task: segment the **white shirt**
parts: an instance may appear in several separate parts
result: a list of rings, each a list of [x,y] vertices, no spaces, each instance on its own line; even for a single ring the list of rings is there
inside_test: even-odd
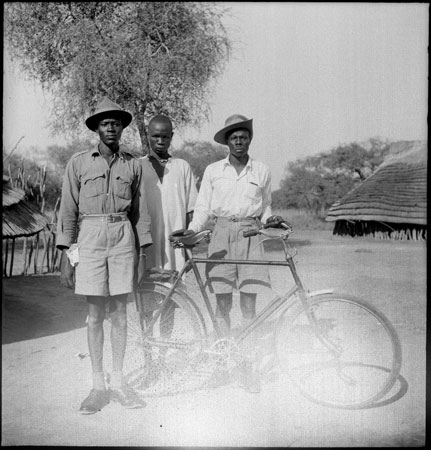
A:
[[[183,249],[175,249],[170,246],[168,238],[172,232],[186,227],[186,213],[193,211],[197,193],[195,182],[190,165],[184,160],[177,158],[169,158],[164,171],[163,181],[161,182],[148,157],[139,158],[143,168],[143,174],[142,178],[147,199],[148,210],[151,218],[151,233],[153,244],[146,249],[148,268],[156,267],[162,269],[180,270],[185,262]]]
[[[241,217],[259,217],[264,223],[271,214],[271,179],[269,169],[266,165],[249,157],[247,164],[238,176],[236,170],[229,161],[229,155],[224,159],[211,164],[205,170],[195,207],[193,220],[188,228],[196,232],[200,231],[205,228],[206,223],[211,216],[222,217],[236,216]]]

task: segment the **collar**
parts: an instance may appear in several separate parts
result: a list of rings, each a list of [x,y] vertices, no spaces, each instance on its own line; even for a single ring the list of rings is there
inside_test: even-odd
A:
[[[98,147],[95,148],[97,149],[95,149],[91,152],[91,156],[94,157],[102,156]],[[124,152],[120,149],[118,152],[114,153],[114,158],[120,157],[118,158],[124,159]]]
[[[222,160],[223,162],[223,168],[225,168],[228,166],[234,167],[233,166],[229,160],[229,155],[231,154],[228,154],[227,157]],[[245,167],[246,170],[252,170],[252,159],[249,154],[249,158]]]

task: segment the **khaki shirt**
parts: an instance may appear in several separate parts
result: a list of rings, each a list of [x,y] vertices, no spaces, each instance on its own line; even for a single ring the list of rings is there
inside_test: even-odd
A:
[[[81,152],[73,155],[67,165],[63,181],[61,202],[57,227],[56,247],[60,249],[68,248],[77,240],[79,217],[84,214],[105,214],[126,212],[134,230],[139,246],[143,246],[152,243],[150,231],[150,221],[142,179],[142,168],[137,159],[127,153],[120,151],[116,154],[109,165],[98,149],[91,151]]]

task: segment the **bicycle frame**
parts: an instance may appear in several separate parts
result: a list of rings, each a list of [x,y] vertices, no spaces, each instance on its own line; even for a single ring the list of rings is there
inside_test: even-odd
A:
[[[288,308],[293,301],[288,301],[297,293],[305,312],[309,320],[314,332],[323,345],[336,355],[340,352],[337,348],[327,337],[323,335],[317,324],[316,320],[310,309],[305,289],[301,280],[297,272],[293,258],[289,253],[285,239],[281,239],[283,244],[285,256],[285,260],[276,261],[272,260],[238,260],[197,258],[192,255],[191,249],[186,248],[189,258],[177,275],[168,293],[154,315],[148,326],[148,334],[158,319],[164,306],[170,299],[181,281],[184,274],[192,270],[203,298],[213,326],[218,338],[222,338],[223,336],[219,326],[202,278],[198,269],[198,264],[205,264],[209,263],[222,264],[273,266],[289,267],[295,285],[287,292],[280,296],[276,296],[262,311],[258,313],[254,320],[240,331],[235,337],[237,343],[242,342],[254,329],[259,327],[266,319],[278,311],[283,307]]]
[[[277,296],[256,316],[255,320],[242,330],[240,334],[236,337],[239,342],[243,340],[257,327],[265,320],[283,306],[289,298],[299,291],[305,291],[301,281],[298,275],[292,258],[288,253],[285,246],[285,253],[286,259],[281,261],[263,260],[238,260],[216,259],[199,258],[193,257],[191,250],[186,248],[189,258],[175,278],[175,280],[170,288],[168,293],[161,304],[150,323],[149,330],[158,319],[164,306],[169,300],[174,292],[177,288],[184,274],[192,270],[210,317],[212,323],[218,337],[223,337],[217,322],[214,310],[212,306],[200,273],[198,268],[198,264],[216,263],[217,264],[254,265],[269,266],[280,266],[289,267],[293,277],[295,284],[290,290],[281,297]]]

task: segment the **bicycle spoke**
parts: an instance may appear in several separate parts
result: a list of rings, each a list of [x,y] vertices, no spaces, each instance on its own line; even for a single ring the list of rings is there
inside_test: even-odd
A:
[[[327,297],[319,300],[313,300],[312,310],[316,321],[318,333],[324,337],[323,342],[318,339],[304,311],[296,313],[280,332],[278,338],[278,353],[281,365],[306,397],[320,404],[345,408],[353,408],[364,407],[371,404],[383,396],[394,383],[399,371],[401,352],[398,339],[389,323],[377,312],[360,303],[342,298],[331,298]],[[326,339],[341,351],[332,352],[331,347],[324,344]]]
[[[194,387],[198,384],[191,374],[196,359],[200,353],[205,340],[203,336],[203,327],[198,316],[194,312],[192,305],[187,300],[174,295],[151,328],[147,329],[151,319],[151,314],[146,313],[146,321],[142,318],[145,316],[137,311],[134,303],[128,304],[129,338],[125,361],[125,370],[127,382],[142,396],[171,395]],[[160,305],[168,290],[162,286],[152,287],[148,292],[144,292],[143,299],[151,298],[153,305]]]

